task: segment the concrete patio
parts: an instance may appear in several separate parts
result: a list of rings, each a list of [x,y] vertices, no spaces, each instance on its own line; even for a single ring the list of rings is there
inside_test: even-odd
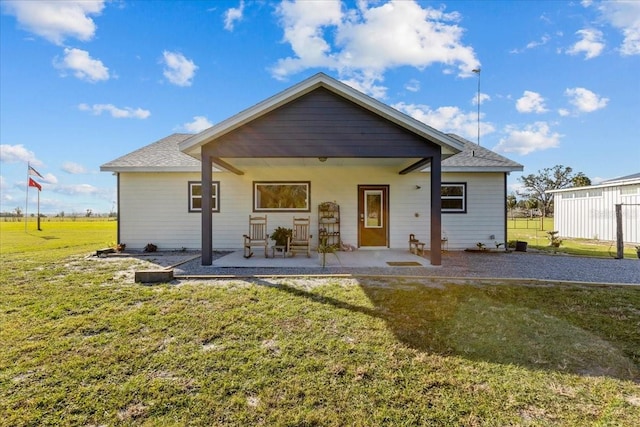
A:
[[[402,266],[437,268],[430,265],[428,258],[411,254],[408,250],[394,249],[385,249],[381,250],[360,250],[349,252],[343,251],[326,254],[325,267],[368,268]],[[243,251],[239,250],[228,254],[214,260],[211,267],[216,268],[317,268],[322,266],[321,254],[313,252],[309,258],[302,254],[284,257],[277,252],[273,258],[269,249],[269,258],[265,258],[263,251],[255,251],[253,256],[249,258],[244,258]]]

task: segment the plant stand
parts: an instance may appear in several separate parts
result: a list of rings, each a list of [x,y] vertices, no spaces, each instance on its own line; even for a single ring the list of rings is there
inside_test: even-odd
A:
[[[286,247],[286,245],[273,245],[272,247],[271,245],[272,258],[275,258],[277,253],[278,255],[281,253],[283,258],[286,258],[287,254]]]

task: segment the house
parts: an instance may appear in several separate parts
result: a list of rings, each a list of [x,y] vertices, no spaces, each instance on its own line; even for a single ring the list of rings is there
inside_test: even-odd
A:
[[[640,173],[605,181],[598,185],[554,190],[549,191],[554,197],[554,229],[558,231],[559,236],[573,238],[595,239],[613,241],[617,241],[616,205],[621,205],[622,232],[624,242],[640,244]]]
[[[457,136],[440,132],[324,74],[319,73],[198,134],[174,134],[103,165],[100,170],[114,173],[117,177],[119,215],[118,240],[131,248],[141,248],[151,242],[164,249],[183,248],[201,248],[203,265],[211,265],[212,249],[240,249],[248,226],[249,215],[268,214],[268,227],[291,226],[293,216],[311,217],[312,224],[318,224],[318,205],[326,200],[340,205],[340,240],[359,248],[408,248],[408,236],[413,234],[430,248],[439,248],[445,235],[450,250],[472,247],[478,242],[504,242],[506,238],[506,180],[509,172],[523,170],[521,165]],[[431,252],[431,264],[441,264],[440,250]]]

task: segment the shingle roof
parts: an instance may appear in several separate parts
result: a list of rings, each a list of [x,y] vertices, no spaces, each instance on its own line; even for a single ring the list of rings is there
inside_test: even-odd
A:
[[[179,143],[194,135],[176,133],[162,139],[102,165],[100,169],[103,171],[113,171],[117,172],[132,171],[200,171],[200,162],[192,157],[178,150]]]
[[[463,151],[447,158],[442,161],[442,167],[443,171],[479,171],[483,170],[492,171],[518,171],[523,170],[523,165],[509,159],[466,139],[454,134],[447,134],[451,137],[464,144]]]
[[[176,133],[141,148],[102,165],[101,171],[125,172],[130,171],[142,172],[163,171],[183,172],[200,171],[200,161],[180,151],[178,144],[194,135]],[[462,151],[443,160],[442,167],[444,172],[493,171],[509,171],[522,170],[523,166],[496,153],[454,134],[449,134],[449,136],[461,142],[465,147]]]

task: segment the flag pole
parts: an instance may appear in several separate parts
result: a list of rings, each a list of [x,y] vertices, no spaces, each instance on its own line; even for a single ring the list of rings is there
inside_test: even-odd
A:
[[[25,225],[25,233],[27,233],[27,229],[28,211],[28,202],[29,182],[29,175],[30,165],[28,161],[27,178],[27,188],[26,192],[25,209],[25,215],[24,219]]]
[[[38,191],[37,206],[37,229],[38,231],[42,231],[40,225],[41,220],[40,215],[40,191]]]

